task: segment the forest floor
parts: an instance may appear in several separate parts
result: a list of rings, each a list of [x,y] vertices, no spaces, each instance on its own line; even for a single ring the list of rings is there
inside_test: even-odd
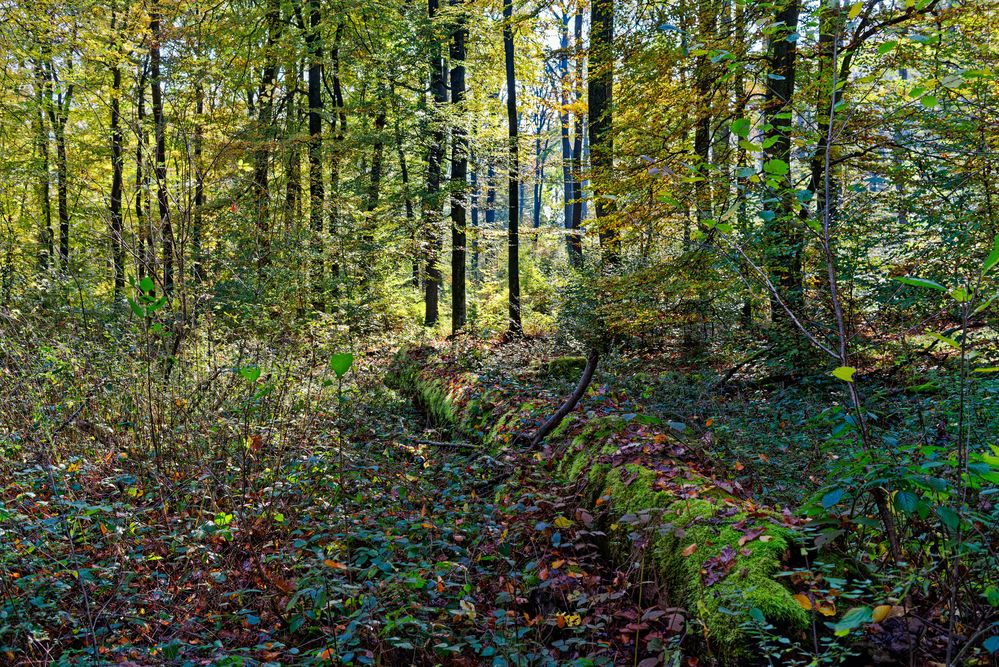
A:
[[[278,374],[234,366],[234,389],[198,414],[195,393],[166,393],[152,417],[158,429],[157,457],[129,423],[103,423],[92,392],[51,417],[40,438],[24,428],[8,441],[0,493],[0,657],[11,664],[253,665],[312,664],[444,665],[711,665],[680,610],[662,606],[653,578],[636,560],[609,558],[602,524],[585,510],[583,485],[568,485],[555,474],[551,451],[489,450],[482,443],[427,419],[410,400],[382,383],[396,353],[394,347],[374,344],[358,355],[342,385],[326,373],[321,383],[308,371],[284,397]],[[579,425],[598,415],[652,415],[685,437],[687,463],[731,493],[794,514],[824,483],[836,454],[825,446],[839,409],[824,378],[780,385],[747,374],[719,384],[724,371],[706,371],[676,355],[619,355],[603,368],[575,415]],[[478,384],[533,403],[540,418],[577,382],[575,370],[539,373],[538,364],[558,357],[556,342],[545,339],[498,346],[460,343],[440,348],[460,371],[474,368]],[[306,378],[322,387],[310,402],[292,400]],[[50,373],[77,374],[51,360]],[[768,663],[762,643],[751,662]],[[852,650],[841,646],[829,654],[843,660]]]

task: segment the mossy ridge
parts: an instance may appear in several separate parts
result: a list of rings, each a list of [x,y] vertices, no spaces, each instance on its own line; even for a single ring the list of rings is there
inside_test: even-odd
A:
[[[806,611],[793,599],[789,590],[775,580],[795,536],[795,531],[767,520],[767,515],[750,517],[738,507],[741,501],[714,486],[711,480],[689,469],[685,481],[698,491],[696,497],[680,498],[673,490],[656,490],[656,472],[639,464],[629,462],[613,465],[600,461],[617,452],[618,447],[607,440],[627,427],[627,422],[618,415],[592,417],[568,442],[566,455],[557,465],[557,474],[570,482],[586,477],[584,485],[592,501],[602,495],[611,497],[607,546],[616,559],[624,560],[632,554],[628,528],[615,524],[624,514],[654,511],[658,526],[672,526],[673,530],[657,531],[648,552],[659,580],[673,603],[684,608],[702,625],[705,642],[721,661],[729,664],[746,655],[748,647],[742,624],[751,608],[758,608],[772,625],[788,633],[804,630],[810,621]],[[500,392],[489,390],[473,395],[477,379],[469,373],[450,388],[440,375],[431,375],[413,359],[405,356],[398,376],[402,389],[421,401],[433,419],[468,432],[475,430],[489,448],[501,447],[512,422],[521,421],[534,405],[526,403],[496,414],[503,401]],[[700,571],[710,559],[718,557],[727,546],[736,551],[734,563],[725,575],[709,587],[704,584]],[[738,546],[744,532],[732,527],[746,520],[745,531],[762,528],[765,541],[758,538]],[[565,426],[553,440],[565,440],[574,429]],[[682,553],[696,544],[688,557]]]

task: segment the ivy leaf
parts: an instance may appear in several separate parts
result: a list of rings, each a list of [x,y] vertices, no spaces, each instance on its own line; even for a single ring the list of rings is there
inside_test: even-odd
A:
[[[946,287],[934,281],[926,279],[911,277],[897,277],[893,279],[907,285],[932,289],[946,292],[947,291]]]
[[[981,271],[982,275],[986,274],[991,269],[999,262],[999,235],[996,235],[994,242],[994,246],[992,250],[985,260]]]
[[[338,378],[342,378],[348,371],[351,367],[354,359],[353,355],[349,353],[339,353],[331,356],[329,363],[330,367],[334,372]]]
[[[960,518],[958,514],[952,510],[946,507],[937,507],[936,513],[944,525],[950,530],[955,531],[960,523]]]
[[[845,493],[843,489],[836,489],[824,495],[821,501],[823,508],[827,510],[836,505],[842,498]]]
[[[846,612],[839,622],[835,624],[834,629],[835,635],[841,637],[847,636],[850,632],[865,623],[870,622],[873,618],[873,611],[868,607],[855,607]]]
[[[847,366],[839,366],[831,372],[833,376],[845,382],[851,383],[854,381],[853,377],[856,371],[855,367]]]

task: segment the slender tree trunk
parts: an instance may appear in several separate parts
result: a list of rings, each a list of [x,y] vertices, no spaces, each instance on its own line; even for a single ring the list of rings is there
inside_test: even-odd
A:
[[[150,76],[152,111],[155,128],[155,163],[154,168],[157,185],[157,199],[160,224],[163,264],[163,289],[166,294],[171,294],[174,284],[173,267],[174,263],[173,234],[169,210],[167,182],[165,122],[163,113],[160,63],[161,59],[161,48],[160,9],[158,0],[152,0],[150,19],[151,40],[150,45]]]
[[[74,90],[73,84],[69,85],[65,93],[55,94],[54,89],[57,80],[54,64],[48,60],[47,83],[47,104],[49,120],[56,144],[56,168],[57,208],[59,223],[59,269],[65,273],[69,268],[69,242],[70,224],[68,204],[68,171],[65,129],[67,124]]]
[[[810,161],[809,189],[814,196],[816,209],[816,219],[820,221],[825,218],[825,205],[828,200],[830,218],[835,216],[837,200],[837,186],[831,174],[829,180],[829,196],[825,197],[825,159],[831,119],[831,112],[842,96],[847,77],[838,77],[841,84],[835,90],[831,90],[834,73],[838,65],[836,56],[839,51],[839,35],[842,24],[842,15],[839,0],[831,0],[819,6],[818,78],[819,82],[816,104],[816,122],[818,138],[815,151]],[[803,219],[808,217],[807,207],[803,207],[801,213]]]
[[[298,137],[301,126],[301,122],[299,102],[300,88],[300,67],[298,61],[293,61],[288,66],[285,73],[285,85],[288,92],[288,99],[286,115],[286,134],[290,139],[287,146],[285,167],[286,179],[284,208],[285,212],[285,224],[289,231],[295,228],[300,218],[301,208],[301,163],[300,144]]]
[[[614,0],[593,0],[591,4],[591,30],[588,79],[589,133],[591,156],[591,169],[595,191],[601,182],[606,186],[613,177],[613,63]],[[614,209],[611,201],[598,194],[595,198],[598,231],[605,267],[612,268],[620,262],[620,242],[618,231],[607,219]]]
[[[192,277],[195,284],[200,284],[204,279],[203,220],[203,211],[205,203],[203,160],[204,89],[199,80],[195,87],[195,99],[194,154],[195,190],[192,232]]]
[[[341,229],[340,208],[341,171],[343,147],[347,128],[346,112],[342,87],[340,49],[343,41],[344,21],[339,19],[336,26],[331,53],[332,85],[332,99],[334,110],[331,120],[331,135],[333,146],[330,158],[330,184],[329,235],[334,244],[334,253],[340,253],[342,247],[340,233]],[[339,297],[341,273],[340,256],[335,254],[331,261],[330,270],[332,281],[332,291],[334,298]]]
[[[259,103],[257,122],[257,146],[254,152],[254,203],[256,222],[256,257],[258,279],[262,279],[264,270],[269,266],[271,251],[268,170],[271,152],[270,143],[273,133],[273,117],[274,95],[278,68],[277,64],[276,43],[280,36],[282,23],[279,0],[267,0],[265,19],[267,34],[263,57],[265,62],[261,75],[257,96]]]
[[[561,81],[560,134],[562,157],[564,227],[566,231],[566,249],[570,266],[578,269],[582,267],[582,247],[578,229],[575,227],[574,208],[573,203],[576,197],[575,178],[576,171],[573,167],[573,148],[570,136],[569,90],[571,85],[575,92],[576,84],[570,79],[569,64],[569,16],[567,12],[561,17],[560,48],[559,64]]]
[[[770,168],[768,181],[775,191],[774,196],[776,200],[772,219],[766,223],[767,266],[773,283],[778,286],[785,301],[791,309],[799,309],[803,303],[802,292],[802,259],[801,254],[802,238],[794,214],[794,196],[790,171],[791,157],[792,104],[795,87],[796,59],[796,40],[788,37],[796,35],[799,12],[799,0],[783,0],[776,6],[775,24],[780,27],[771,33],[768,46],[769,58],[767,84],[764,108],[764,125],[771,128],[764,145],[770,144],[764,154]],[[778,317],[783,308],[772,299],[772,313]]]
[[[572,211],[571,218],[573,251],[576,268],[581,267],[583,259],[582,244],[583,235],[582,222],[584,211],[584,199],[582,187],[583,157],[582,153],[584,136],[583,125],[583,115],[579,109],[582,96],[582,86],[584,75],[583,23],[583,1],[578,0],[574,21],[573,37],[574,75],[572,82],[575,109],[573,113],[573,140],[571,156]]]
[[[136,95],[137,121],[136,168],[135,189],[135,208],[138,242],[138,263],[137,272],[140,279],[153,274],[152,243],[150,216],[147,212],[149,181],[149,172],[147,168],[145,155],[148,138],[145,123],[145,89],[147,81],[147,62],[141,62],[138,67]]]
[[[409,231],[414,250],[412,267],[411,284],[417,290],[420,286],[420,257],[416,249],[417,239],[417,233],[415,215],[408,166],[406,158],[404,141],[400,119],[401,111],[398,107],[394,109],[393,128],[403,193],[404,207],[406,218],[406,226]],[[391,92],[392,99],[396,99],[394,88]]]
[[[479,163],[473,154],[471,161],[473,167],[470,172],[471,210],[471,225],[472,229],[471,248],[471,274],[473,283],[477,283],[480,279],[479,258],[479,209],[480,195],[478,175],[479,169]]]
[[[509,215],[508,226],[508,279],[509,301],[509,334],[516,336],[522,335],[521,302],[519,266],[519,217],[520,211],[519,194],[518,117],[516,95],[516,81],[514,53],[512,0],[504,0],[503,9],[503,38],[505,58],[509,149],[508,180]]]
[[[468,141],[461,116],[465,94],[466,29],[463,15],[459,15],[452,37],[450,48],[451,69],[450,73],[451,103],[459,120],[452,126],[452,161],[451,180],[452,184],[451,215],[452,334],[456,334],[465,326],[467,319],[466,278],[466,256],[467,252],[466,215]],[[461,7],[460,0],[452,0],[453,5]]]
[[[113,302],[117,302],[124,288],[125,281],[124,262],[122,201],[123,179],[123,136],[121,126],[120,101],[122,86],[122,74],[119,62],[120,53],[117,32],[116,2],[112,1],[110,30],[115,43],[112,53],[113,63],[111,67],[112,85],[110,104],[110,132],[112,175],[110,199],[110,213],[111,221],[110,240],[113,271]]]
[[[52,229],[50,182],[49,131],[47,124],[47,82],[42,63],[36,60],[34,64],[36,101],[37,109],[35,116],[36,131],[35,136],[35,147],[38,159],[36,194],[40,209],[41,217],[38,229],[38,266],[40,271],[47,271],[54,253],[54,235]]]
[[[313,305],[316,310],[322,311],[325,307],[324,288],[323,281],[324,269],[322,236],[325,195],[324,191],[322,157],[322,122],[323,106],[322,91],[323,63],[320,31],[321,27],[320,0],[308,0],[307,8],[309,16],[306,43],[310,61],[308,71],[308,115],[309,137],[308,154],[309,174],[310,225],[312,232],[312,261]]]
[[[441,273],[437,263],[441,242],[439,226],[441,214],[440,194],[444,153],[445,133],[441,118],[442,106],[447,103],[447,93],[445,64],[440,43],[437,37],[434,22],[439,7],[438,0],[428,0],[428,16],[432,33],[430,52],[430,88],[432,99],[429,115],[431,125],[427,164],[427,197],[424,207],[424,222],[426,233],[426,240],[425,313],[425,326],[435,327],[439,319],[439,296],[441,280]]]

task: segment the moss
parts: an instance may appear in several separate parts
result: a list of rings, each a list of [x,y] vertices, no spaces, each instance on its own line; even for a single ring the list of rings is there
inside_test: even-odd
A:
[[[582,372],[586,365],[586,358],[581,356],[565,356],[546,361],[541,364],[538,370],[539,374],[543,377],[558,379],[566,379],[578,377]]]
[[[708,498],[679,499],[671,492],[654,490],[655,472],[632,463],[608,470],[603,481],[611,496],[615,516],[652,509],[661,511],[653,517],[657,526],[673,528],[655,532],[650,552],[659,582],[672,604],[685,607],[703,624],[705,639],[712,650],[725,662],[734,661],[746,652],[746,639],[742,626],[752,608],[757,607],[775,627],[790,632],[805,629],[809,620],[807,614],[793,599],[790,591],[773,578],[779,572],[793,536],[788,529],[763,521],[759,523],[748,522],[744,530],[731,527],[747,518],[741,511],[726,517],[728,504]],[[736,553],[733,565],[721,579],[709,587],[704,584],[701,570],[727,547],[731,547]],[[630,549],[628,534],[631,527],[612,527],[608,532],[611,551],[621,557]],[[761,527],[766,541],[755,539],[739,547],[739,541],[745,531]],[[684,550],[693,547],[691,554],[684,557]]]

